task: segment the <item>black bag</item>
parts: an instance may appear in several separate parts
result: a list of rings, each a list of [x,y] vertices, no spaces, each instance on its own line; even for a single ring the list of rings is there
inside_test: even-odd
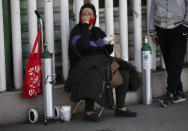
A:
[[[101,94],[100,92],[99,98],[96,102],[100,105],[106,108],[111,109],[113,110],[114,108],[114,103],[113,94],[112,79],[111,64],[107,64],[109,65],[105,66],[104,71],[105,69],[105,81],[103,83],[103,88],[101,90]]]

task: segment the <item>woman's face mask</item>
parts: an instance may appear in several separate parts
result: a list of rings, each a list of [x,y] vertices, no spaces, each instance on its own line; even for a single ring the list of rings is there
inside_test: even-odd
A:
[[[95,20],[95,18],[90,18],[89,23],[90,26],[94,24]]]
[[[90,26],[94,24],[95,22],[95,18],[90,18],[89,23]],[[81,23],[83,23],[82,17],[80,20]]]

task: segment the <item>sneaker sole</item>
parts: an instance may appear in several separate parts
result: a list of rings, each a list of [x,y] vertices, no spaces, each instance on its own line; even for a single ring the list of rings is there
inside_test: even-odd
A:
[[[173,103],[177,103],[186,101],[186,99],[184,97],[183,99],[175,100],[177,101],[172,101]]]
[[[162,107],[167,107],[166,103],[165,105],[164,102],[161,100],[159,100],[159,104],[160,103]]]

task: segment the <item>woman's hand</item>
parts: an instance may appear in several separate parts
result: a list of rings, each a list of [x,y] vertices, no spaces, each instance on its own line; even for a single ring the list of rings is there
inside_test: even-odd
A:
[[[89,24],[89,19],[91,18],[87,15],[83,16],[82,19],[83,23],[85,23]]]
[[[154,35],[151,35],[151,37],[155,45],[158,46],[159,45],[158,40],[158,36],[156,34],[152,34]]]

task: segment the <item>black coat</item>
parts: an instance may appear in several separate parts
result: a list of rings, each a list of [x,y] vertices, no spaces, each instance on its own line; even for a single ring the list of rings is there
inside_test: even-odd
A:
[[[97,41],[104,38],[106,36],[104,32],[99,28],[94,26],[90,31],[88,30],[89,26],[89,24],[77,24],[72,30],[70,34],[69,43],[69,53],[68,51],[69,56],[70,66],[70,70],[73,68],[80,59],[82,57],[89,56],[87,55],[99,54],[108,55],[112,53],[113,51],[113,45],[109,45],[94,47],[90,46],[90,41]],[[76,35],[80,35],[81,36],[75,43],[72,41]],[[75,52],[75,48],[76,49],[78,53]]]
[[[100,44],[102,43],[101,41],[106,35],[101,29],[97,27],[93,27],[90,31],[88,30],[89,26],[88,24],[79,24],[73,28],[70,34],[69,48],[69,52],[70,68],[69,75],[65,83],[65,92],[71,92],[71,100],[76,102],[82,99],[87,99],[89,98],[94,100],[103,106],[113,109],[114,103],[113,99],[112,86],[112,76],[111,65],[112,61],[116,61],[120,64],[120,68],[124,69],[124,70],[128,71],[130,77],[129,86],[128,90],[134,91],[134,90],[138,89],[140,83],[138,73],[135,68],[123,60],[122,59],[114,58],[109,55],[114,50],[112,45],[98,45],[95,47],[91,47],[91,41],[94,42],[100,41]],[[74,41],[75,36],[79,38]],[[139,82],[135,82],[135,80]]]
[[[76,102],[82,99],[92,99],[94,100],[101,105],[102,105],[108,108],[113,109],[114,103],[112,89],[112,82],[111,84],[112,78],[111,65],[112,61],[116,61],[120,64],[120,68],[126,70],[129,74],[129,84],[128,91],[135,91],[140,87],[141,81],[138,73],[135,68],[135,67],[121,59],[116,58],[107,56],[108,55],[93,55],[82,58],[77,64],[71,71],[67,80],[65,84],[65,91],[67,92],[71,92],[71,100],[75,102]]]
[[[65,84],[65,91],[67,92],[71,92],[71,100],[75,102],[76,102],[82,99],[87,99],[89,98],[94,100],[99,103],[99,104],[109,108],[113,108],[114,104],[113,100],[112,89],[111,79],[112,77],[110,73],[111,68],[111,58],[106,55],[93,55],[82,58],[77,64],[71,71],[67,80]],[[109,87],[107,93],[106,89],[107,85]]]

